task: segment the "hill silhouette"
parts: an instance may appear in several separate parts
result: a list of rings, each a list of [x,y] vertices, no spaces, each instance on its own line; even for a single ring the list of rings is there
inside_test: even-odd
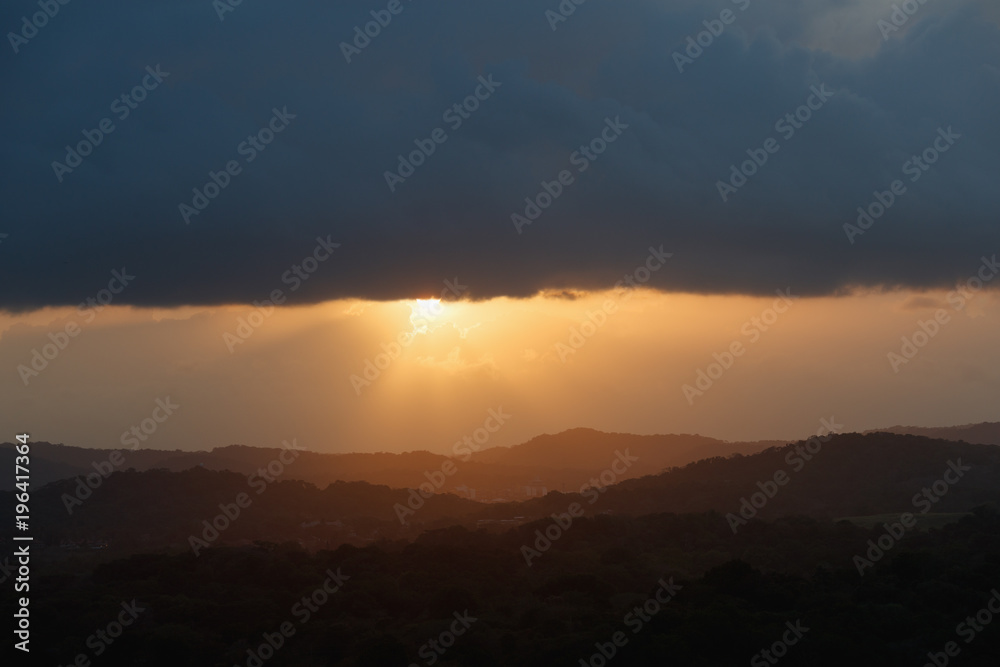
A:
[[[151,545],[185,548],[189,536],[200,531],[201,522],[220,514],[219,504],[231,504],[239,493],[247,493],[253,503],[221,538],[221,542],[302,539],[314,544],[366,543],[380,539],[411,539],[430,527],[457,524],[500,529],[566,512],[571,503],[579,503],[585,516],[612,513],[636,516],[666,512],[735,515],[748,520],[801,515],[832,519],[890,513],[963,513],[983,504],[1000,503],[1000,448],[885,433],[836,435],[827,442],[804,441],[751,454],[707,459],[661,473],[598,488],[584,486],[571,493],[551,492],[544,497],[520,502],[483,504],[442,492],[423,499],[416,491],[360,482],[336,482],[321,489],[307,482],[283,478],[267,485],[237,473],[196,468],[178,472],[164,470],[115,472],[90,493],[80,478],[53,483],[33,493],[33,509],[44,540],[53,545],[64,540],[107,538],[133,549]],[[10,496],[0,510],[1,521],[14,505]],[[608,468],[605,463],[586,472],[592,479]],[[775,481],[781,471],[788,479],[783,485]],[[935,489],[930,497],[920,495],[927,489]]]
[[[545,667],[588,659],[623,629],[629,640],[615,648],[618,665],[705,664],[744,664],[801,620],[807,638],[782,660],[781,665],[917,665],[956,637],[955,623],[984,607],[1000,579],[1000,449],[993,446],[886,433],[846,434],[702,460],[609,485],[512,503],[479,503],[443,492],[415,500],[414,491],[356,481],[316,485],[277,474],[262,485],[260,475],[195,468],[115,471],[85,494],[78,479],[63,479],[32,491],[32,619],[40,660],[69,665],[96,628],[103,628],[129,600],[145,611],[101,661],[109,665],[256,664],[248,658],[295,610],[326,578],[342,572],[345,582],[267,664],[369,666],[409,664],[462,613],[477,621],[441,664]],[[923,514],[916,501],[922,499],[935,516],[954,515],[947,525],[903,531],[882,550],[888,523],[899,522],[901,512]],[[990,630],[962,649],[962,665],[995,665],[1000,635]],[[572,462],[598,480],[610,464],[596,451]],[[739,515],[744,498],[767,498],[735,531],[729,517]],[[0,491],[0,521],[11,523],[15,494]],[[548,462],[530,447],[509,454],[535,464]],[[673,591],[670,601],[654,608],[648,600],[668,587]],[[218,460],[261,454],[226,448]],[[2,596],[0,613],[13,614],[12,596]],[[538,445],[547,455],[560,452],[544,440]],[[867,523],[839,518],[884,515]],[[616,440],[634,457],[632,439]],[[567,521],[574,502],[583,514]],[[235,515],[240,494],[249,499]],[[400,522],[399,507],[413,507]],[[859,571],[861,556],[872,561]]]
[[[976,444],[1000,445],[1000,422],[984,422],[984,423],[947,427],[913,427],[899,426],[871,431],[868,433],[882,432],[915,435],[948,440],[963,441]]]
[[[496,447],[472,454],[472,460],[478,462],[555,469],[569,466],[583,470],[606,467],[615,458],[615,452],[628,448],[639,459],[633,468],[634,476],[654,474],[668,467],[678,466],[702,459],[739,453],[747,454],[785,443],[785,441],[728,442],[698,435],[640,435],[603,432],[585,428],[576,428],[556,434],[540,435],[522,444],[510,447]]]
[[[304,451],[295,465],[289,467],[282,478],[302,480],[323,488],[334,481],[362,481],[398,488],[418,487],[450,460],[455,460],[457,471],[446,478],[444,490],[479,500],[511,500],[539,495],[549,490],[574,491],[594,472],[608,466],[618,451],[629,447],[639,459],[625,477],[639,477],[707,457],[760,451],[779,442],[731,443],[693,435],[642,436],[604,433],[588,429],[574,429],[559,434],[542,436],[512,448],[492,448],[467,456],[451,457],[428,452],[328,454]],[[89,449],[45,442],[32,442],[33,484],[40,485],[93,472],[95,464],[109,460],[113,452],[120,451],[123,462],[119,469],[182,471],[197,467],[212,470],[227,470],[248,476],[276,458],[282,450],[235,445],[215,448],[210,451]],[[9,460],[13,466],[14,444],[6,443],[0,446],[0,465]],[[0,479],[1,490],[12,490],[13,478]]]
[[[704,512],[737,513],[746,499],[774,492],[753,514],[762,519],[799,515],[829,518],[848,517],[897,512],[919,513],[930,503],[930,513],[965,512],[981,504],[1000,502],[1000,449],[993,446],[932,439],[916,436],[877,433],[835,435],[824,443],[806,440],[754,454],[706,459],[653,476],[623,481],[602,491],[591,504],[594,494],[555,494],[513,505],[517,513],[529,516],[542,516],[562,510],[573,501],[593,510],[639,515],[661,512]],[[946,476],[956,478],[951,462],[970,468],[935,501],[922,497],[915,506],[914,499]],[[508,510],[498,505],[489,510],[495,517]],[[773,481],[780,471],[788,478],[784,485]],[[809,444],[820,445],[815,453],[809,454]]]

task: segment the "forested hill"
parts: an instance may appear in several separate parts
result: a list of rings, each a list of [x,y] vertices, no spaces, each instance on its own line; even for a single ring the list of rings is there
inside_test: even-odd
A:
[[[588,511],[610,511],[635,515],[663,512],[704,512],[737,513],[744,498],[763,506],[756,511],[760,518],[795,515],[836,518],[898,512],[924,513],[963,512],[981,504],[1000,502],[1000,447],[883,433],[835,435],[825,442],[814,440],[771,448],[754,455],[706,459],[657,475],[624,481],[596,494],[587,489],[583,495],[550,494],[546,498],[519,504],[520,513],[540,516],[580,501]],[[490,511],[499,514],[504,510],[497,506]],[[922,495],[927,488],[931,496]]]
[[[869,432],[884,432],[900,434],[918,435],[938,439],[961,441],[977,444],[983,444],[1000,445],[1000,422],[986,422],[982,423],[950,427],[916,427],[898,426]]]
[[[639,459],[625,476],[637,477],[712,456],[757,452],[779,441],[732,443],[694,435],[665,435],[645,436],[605,433],[588,429],[574,429],[553,435],[544,435],[516,447],[497,447],[476,451],[465,443],[449,452],[451,459],[460,464],[456,473],[447,477],[445,490],[477,489],[476,499],[515,498],[528,485],[551,490],[571,491],[587,480],[592,470],[607,467],[619,449],[630,448]],[[281,449],[232,445],[205,451],[173,451],[142,448],[110,449],[90,449],[43,442],[31,442],[32,480],[36,486],[93,472],[95,466],[109,460],[121,461],[117,469],[184,471],[195,467],[213,470],[227,470],[248,476],[280,455]],[[296,442],[302,451],[297,462],[282,473],[284,479],[299,479],[323,488],[334,481],[365,481],[400,489],[421,484],[427,471],[440,470],[449,457],[425,451],[329,454],[309,451],[308,443]],[[0,445],[0,464],[9,461],[13,466],[14,448],[10,442]],[[12,490],[13,478],[0,479],[0,489]]]
[[[381,539],[411,539],[427,528],[456,524],[498,530],[566,511],[576,502],[588,516],[609,512],[636,516],[659,513],[713,512],[768,519],[793,515],[834,518],[893,513],[961,513],[983,504],[1000,504],[1000,448],[887,434],[833,436],[828,442],[806,441],[753,454],[703,460],[662,473],[599,488],[584,486],[570,494],[555,492],[527,502],[483,504],[448,494],[436,494],[425,500],[417,492],[358,482],[338,482],[321,489],[302,481],[275,479],[267,484],[259,477],[196,469],[178,473],[160,470],[112,474],[88,494],[76,479],[55,483],[33,493],[32,506],[38,537],[52,545],[64,539],[106,538],[134,549],[155,546],[188,547],[188,537],[203,532],[203,522],[220,514],[220,504],[231,505],[242,492],[252,501],[220,536],[220,542],[304,540],[321,547],[346,542],[362,544]],[[9,495],[0,506],[0,513],[8,513],[14,504]],[[598,480],[608,468],[589,471]]]

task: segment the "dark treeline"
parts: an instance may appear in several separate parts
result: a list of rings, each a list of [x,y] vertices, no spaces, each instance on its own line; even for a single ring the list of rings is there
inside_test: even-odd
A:
[[[1000,581],[1000,514],[984,506],[950,526],[907,535],[861,576],[853,560],[885,531],[882,527],[866,530],[850,523],[802,518],[754,521],[734,535],[719,514],[579,518],[527,565],[523,553],[553,521],[540,521],[503,533],[477,532],[458,527],[429,531],[412,542],[385,542],[362,548],[350,546],[309,554],[293,543],[210,549],[200,555],[145,554],[105,563],[84,574],[36,574],[32,585],[35,657],[52,664],[69,664],[81,652],[101,665],[257,665],[249,655],[283,626],[293,631],[262,665],[395,666],[433,664],[482,666],[576,666],[603,647],[610,653],[616,631],[622,640],[610,665],[769,665],[759,653],[785,638],[797,639],[780,660],[782,665],[921,665],[951,642],[960,647],[960,665],[995,665],[1000,636],[996,626],[959,632],[958,625],[984,608]],[[92,634],[107,627],[133,599],[143,611],[109,646]],[[313,593],[337,574],[340,588],[308,613],[300,601]],[[665,584],[679,586],[670,602],[643,607]],[[428,641],[449,643],[441,656]],[[808,628],[799,640],[788,627]],[[452,629],[463,630],[459,637],[440,637]]]

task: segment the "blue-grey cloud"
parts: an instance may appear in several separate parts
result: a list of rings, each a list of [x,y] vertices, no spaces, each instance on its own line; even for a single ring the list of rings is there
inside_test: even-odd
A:
[[[294,296],[300,303],[338,297],[397,298],[440,293],[443,279],[458,277],[475,297],[608,287],[661,243],[675,256],[650,282],[659,289],[715,293],[765,293],[791,284],[802,294],[829,294],[855,286],[946,287],[977,269],[980,256],[1000,252],[1000,134],[995,119],[1000,103],[1000,32],[986,0],[941,8],[925,5],[886,41],[862,2],[812,1],[791,14],[755,1],[584,3],[553,31],[544,13],[559,2],[435,3],[401,0],[399,13],[347,63],[342,44],[391,2],[266,3],[247,0],[218,18],[218,0],[63,5],[27,42],[7,36],[1,79],[6,95],[0,114],[4,141],[0,262],[0,307],[13,310],[79,302],[105,285],[110,271],[123,266],[138,277],[118,302],[145,305],[244,302],[265,297],[286,270],[311,252],[318,235],[342,244]],[[439,127],[448,138],[391,192],[384,175]],[[511,218],[566,169],[574,180],[538,218],[518,231]],[[779,149],[724,202],[716,185],[772,138]],[[726,8],[736,19],[679,73],[675,55]],[[898,178],[907,190],[861,236],[844,229]],[[629,127],[582,173],[570,156],[601,133],[609,118]],[[903,166],[949,128],[961,137],[914,183]],[[52,167],[106,117],[115,127],[71,173]],[[241,170],[197,216],[178,210],[233,160]],[[822,86],[833,93],[791,137],[774,125]],[[267,125],[277,108],[295,116],[262,152],[242,143]],[[457,115],[442,116],[490,77],[501,84],[455,127]],[[17,34],[39,4],[19,1],[0,8],[0,28]],[[145,80],[144,101],[114,103]],[[851,25],[841,48],[833,48],[835,25]],[[157,86],[147,67],[168,73]]]

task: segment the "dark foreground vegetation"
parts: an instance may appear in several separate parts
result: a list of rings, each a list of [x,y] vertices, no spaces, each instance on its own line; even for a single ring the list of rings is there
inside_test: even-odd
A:
[[[995,667],[1000,649],[1000,526],[1000,448],[905,435],[846,435],[767,449],[749,456],[714,457],[637,479],[514,503],[480,503],[440,492],[422,500],[415,490],[339,480],[322,488],[300,480],[204,469],[125,471],[93,476],[94,489],[75,476],[31,491],[31,665],[390,667],[466,665],[478,667],[621,666],[834,665]],[[594,459],[593,477],[615,479],[613,461],[630,461],[634,454]],[[0,522],[13,525],[13,494],[0,492]],[[0,580],[12,589],[16,563],[0,555]],[[0,614],[11,620],[15,598],[0,597]],[[0,534],[4,555],[16,545]]]
[[[191,665],[404,666],[408,665],[533,666],[604,664],[600,651],[616,653],[608,665],[922,665],[952,642],[960,653],[949,661],[962,666],[995,665],[1000,646],[1000,616],[990,625],[981,612],[1000,585],[1000,515],[993,507],[981,507],[954,523],[928,531],[910,530],[861,576],[855,561],[887,530],[881,525],[868,530],[848,522],[789,517],[770,522],[752,521],[734,536],[721,513],[579,518],[527,565],[524,546],[543,547],[537,536],[554,522],[541,520],[500,534],[455,527],[427,532],[412,542],[384,542],[362,548],[349,545],[309,555],[294,543],[212,548],[200,554],[137,555],[98,565],[91,573],[35,574],[32,586],[33,664],[69,665],[81,654],[94,665]],[[114,639],[108,633],[122,614],[131,623]],[[3,617],[10,619],[11,598],[4,596]],[[134,621],[122,610],[133,602]]]

